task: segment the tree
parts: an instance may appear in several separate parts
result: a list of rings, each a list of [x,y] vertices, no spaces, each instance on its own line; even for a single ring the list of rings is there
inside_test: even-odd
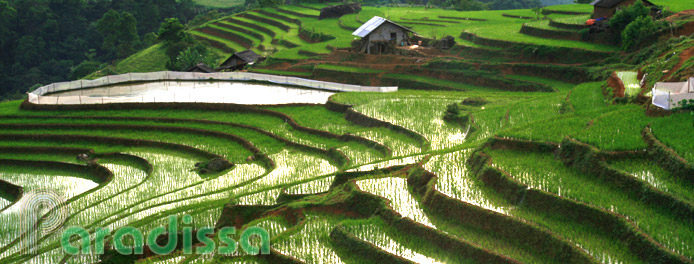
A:
[[[609,20],[610,26],[613,30],[619,34],[626,28],[628,24],[640,17],[649,15],[650,11],[643,3],[643,2],[639,0],[633,4],[622,9],[617,11],[613,17]]]
[[[659,30],[659,27],[650,16],[641,16],[636,19],[632,22],[628,24],[624,30],[621,35],[622,39],[622,50],[631,50],[637,47],[649,38],[653,37],[655,33]]]
[[[137,20],[129,13],[124,11],[120,12],[111,9],[98,21],[96,26],[103,39],[102,49],[110,53],[115,53],[116,58],[123,58],[133,53],[139,41],[139,37],[137,33]]]
[[[72,80],[76,80],[82,78],[91,73],[97,71],[100,67],[100,63],[93,61],[89,61],[85,60],[71,70],[69,79],[70,78]]]
[[[184,27],[178,19],[179,18],[168,18],[163,22],[162,22],[158,32],[158,40],[163,42],[167,44],[180,41],[184,37],[182,36]]]
[[[41,62],[45,60],[45,41],[40,37],[36,37],[31,35],[27,35],[20,38],[15,49],[15,61],[25,66],[29,67],[38,66]]]

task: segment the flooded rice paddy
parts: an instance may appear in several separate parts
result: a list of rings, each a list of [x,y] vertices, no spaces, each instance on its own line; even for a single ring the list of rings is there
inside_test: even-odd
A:
[[[227,103],[257,105],[305,103],[323,104],[334,93],[320,90],[306,89],[276,85],[239,82],[217,82],[187,81],[183,82],[175,81],[151,82],[128,84],[122,84],[111,86],[61,92],[48,95],[63,104],[99,103],[100,99],[104,103],[156,102],[190,102]],[[48,100],[45,96],[40,101]]]

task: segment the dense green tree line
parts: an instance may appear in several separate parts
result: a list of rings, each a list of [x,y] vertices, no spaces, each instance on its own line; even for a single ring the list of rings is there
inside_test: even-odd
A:
[[[177,18],[185,22],[195,16],[192,0],[114,0],[110,1],[64,0],[0,0],[0,88],[0,100],[22,98],[29,89],[37,85],[79,78],[97,69],[102,65],[124,58],[140,49],[151,45],[156,39],[156,32],[164,18]]]

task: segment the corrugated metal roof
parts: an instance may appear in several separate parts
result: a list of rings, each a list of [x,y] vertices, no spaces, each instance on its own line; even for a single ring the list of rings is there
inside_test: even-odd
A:
[[[369,34],[375,29],[385,22],[386,20],[387,19],[377,16],[375,16],[365,23],[352,33],[354,35],[360,37],[364,37]]]
[[[375,16],[365,23],[352,33],[354,35],[362,38],[368,35],[374,30],[380,26],[384,23],[387,22],[411,32],[413,32],[412,30],[406,27],[400,25],[394,22],[384,18],[377,16]]]

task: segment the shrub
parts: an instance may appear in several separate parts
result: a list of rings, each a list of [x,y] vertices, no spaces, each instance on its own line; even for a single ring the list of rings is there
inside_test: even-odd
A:
[[[678,104],[677,108],[685,110],[694,110],[694,99],[688,99],[690,100],[685,100],[678,102]]]
[[[447,106],[446,114],[448,115],[448,114],[456,116],[460,113],[460,108],[457,103],[452,103]]]
[[[650,38],[658,31],[659,27],[650,16],[641,16],[629,24],[624,30],[621,35],[622,37],[622,50],[631,50],[643,43],[646,40]]]
[[[487,100],[481,97],[470,97],[472,98],[467,98],[463,100],[462,104],[464,105],[473,106],[481,106],[487,104],[488,102]]]
[[[176,58],[172,65],[167,65],[171,70],[175,70],[182,71],[192,67],[199,63],[203,63],[210,66],[215,67],[217,62],[220,58],[215,53],[208,49],[206,45],[197,44],[182,51]]]
[[[650,11],[643,3],[642,1],[637,1],[637,2],[627,7],[616,12],[614,16],[609,21],[611,27],[617,32],[622,32],[631,22],[636,20],[637,18],[649,15]]]

